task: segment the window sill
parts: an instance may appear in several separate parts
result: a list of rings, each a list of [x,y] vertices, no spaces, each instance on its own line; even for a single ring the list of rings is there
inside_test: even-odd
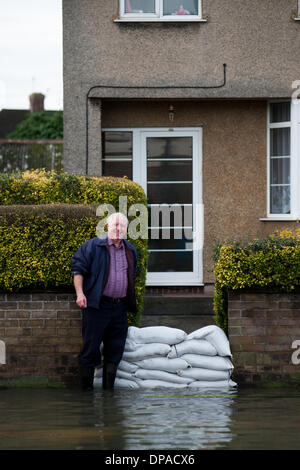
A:
[[[295,17],[294,20],[296,21],[300,21],[300,17]]]
[[[289,221],[300,222],[300,219],[295,217],[287,217],[289,218],[281,217],[278,216],[276,217],[260,218],[259,220],[263,222],[267,222],[282,221]]]
[[[119,18],[114,20],[114,22],[120,23],[125,22],[179,22],[177,23],[184,22],[203,22],[203,23],[207,22],[207,19],[199,18],[200,17],[194,18],[182,18],[184,17],[178,18],[156,18],[146,17],[142,18],[137,17],[133,18]]]

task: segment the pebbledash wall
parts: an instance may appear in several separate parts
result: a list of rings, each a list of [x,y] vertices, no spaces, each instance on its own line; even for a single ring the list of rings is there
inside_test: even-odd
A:
[[[295,383],[300,383],[300,289],[292,293],[264,292],[256,292],[250,291],[238,292],[230,291],[228,297],[228,330],[234,366],[234,377],[238,383],[259,383],[265,380],[271,381]]]
[[[81,311],[76,305],[74,292],[34,292],[32,293],[0,293],[0,340],[5,343],[6,355],[6,364],[0,363],[0,386],[27,384],[32,378],[35,383],[41,382],[50,386],[58,385],[75,386],[79,384],[78,371],[78,358],[82,344],[81,335]],[[228,312],[229,338],[235,367],[233,377],[238,384],[257,384],[269,381],[286,381],[300,383],[300,306],[300,290],[290,294],[274,292],[229,292]],[[181,318],[174,316],[164,320],[163,324],[188,330],[208,324],[214,324],[213,317],[199,315],[194,317],[194,324],[182,324]],[[158,325],[158,319],[154,315],[143,319],[141,326]]]

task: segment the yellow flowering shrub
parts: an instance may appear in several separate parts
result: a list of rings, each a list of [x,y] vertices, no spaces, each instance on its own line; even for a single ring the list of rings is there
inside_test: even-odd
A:
[[[232,290],[253,288],[257,289],[266,288],[270,288],[288,292],[293,291],[296,287],[300,286],[300,229],[290,230],[285,229],[281,231],[277,230],[262,240],[256,239],[247,243],[235,242],[218,245],[215,250],[215,264],[214,268],[215,282],[214,308],[217,324],[227,331],[227,290]]]
[[[0,173],[0,290],[7,292],[27,291],[34,289],[54,289],[74,291],[70,260],[80,245],[87,240],[96,236],[96,227],[101,218],[96,215],[96,207],[101,204],[112,204],[117,212],[119,208],[119,196],[127,196],[127,204],[128,208],[135,203],[147,205],[145,193],[139,185],[123,178],[95,177],[68,174],[42,170],[33,170],[9,175]],[[137,324],[143,308],[148,251],[147,250],[147,239],[140,238],[136,240],[127,239],[136,246],[139,256],[136,283],[136,291],[138,307],[138,315],[129,314],[129,323]]]

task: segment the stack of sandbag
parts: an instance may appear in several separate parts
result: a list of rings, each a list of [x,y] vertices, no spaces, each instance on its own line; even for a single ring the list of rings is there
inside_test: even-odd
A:
[[[230,388],[236,386],[230,379],[233,368],[230,358],[231,354],[228,340],[224,332],[214,324],[206,327],[199,329],[188,335],[183,330],[162,326],[147,327],[141,328],[129,327],[123,356],[117,371],[115,387],[138,388],[225,388]],[[94,385],[102,385],[102,368],[96,369]]]

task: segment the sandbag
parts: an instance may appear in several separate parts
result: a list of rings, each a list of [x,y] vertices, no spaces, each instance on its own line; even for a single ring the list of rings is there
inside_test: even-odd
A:
[[[207,326],[196,330],[188,335],[186,339],[188,340],[195,339],[205,339],[208,341],[216,348],[218,355],[223,356],[232,356],[228,339],[223,330],[215,325],[209,325]]]
[[[94,375],[95,378],[101,378],[103,375],[103,370],[102,366],[98,368],[95,368]]]
[[[176,345],[173,345],[171,351],[167,357],[171,358],[180,357],[184,354],[200,354],[212,356],[217,355],[217,351],[215,347],[211,343],[204,339],[193,339],[189,340],[186,340]]]
[[[121,378],[123,378],[129,380],[134,380],[134,378],[133,373],[127,372],[122,370],[118,368],[116,373],[116,377]]]
[[[169,372],[177,373],[178,371],[188,369],[189,365],[186,361],[180,358],[169,359],[165,357],[160,357],[156,358],[152,358],[139,361],[135,362],[135,365],[140,368],[147,369],[161,370]]]
[[[134,380],[133,375],[131,372],[127,372],[118,368],[116,372],[116,377],[120,378],[124,378],[130,380]],[[100,379],[100,377],[102,381],[103,373],[103,368],[102,367],[95,369],[94,379],[95,378]]]
[[[216,356],[209,356],[193,354],[185,354],[180,357],[183,359],[189,364],[193,367],[197,367],[209,369],[214,370],[228,370],[233,369],[233,365],[228,357]]]
[[[184,331],[179,329],[163,326],[155,326],[139,328],[133,326],[129,326],[127,336],[128,339],[137,343],[164,343],[170,345],[176,344],[186,339],[187,335]]]
[[[156,389],[159,388],[177,388],[184,389],[188,387],[188,384],[182,384],[167,382],[165,382],[161,380],[139,380],[138,383],[139,387],[142,388]]]
[[[150,343],[142,345],[137,349],[132,351],[124,351],[122,359],[131,362],[142,360],[148,358],[162,356],[166,356],[171,350],[171,346],[163,343]]]
[[[124,379],[125,378],[120,378],[116,377],[115,379],[114,386],[116,388],[126,388],[135,389],[139,388],[139,384],[136,381]]]
[[[134,351],[138,349],[138,348],[144,346],[141,344],[137,343],[132,340],[131,340],[127,337],[126,339],[124,351]]]
[[[190,369],[180,371],[179,375],[182,377],[188,378],[192,378],[193,380],[204,381],[212,381],[229,380],[230,376],[230,371],[226,370],[213,370],[201,368],[188,368]]]
[[[138,368],[137,364],[131,363],[122,359],[119,364],[117,368],[126,372],[132,373],[136,371]]]
[[[160,380],[166,382],[177,383],[186,384],[191,382],[195,380],[196,379],[192,378],[182,377],[174,373],[166,372],[167,371],[155,370],[139,369],[133,374],[135,378],[146,380]]]
[[[230,380],[223,380],[219,381],[210,381],[212,382],[206,381],[194,381],[187,385],[187,388],[191,389],[198,388],[204,388],[208,389],[212,388],[216,389],[233,388],[237,386],[238,385],[234,382]]]

